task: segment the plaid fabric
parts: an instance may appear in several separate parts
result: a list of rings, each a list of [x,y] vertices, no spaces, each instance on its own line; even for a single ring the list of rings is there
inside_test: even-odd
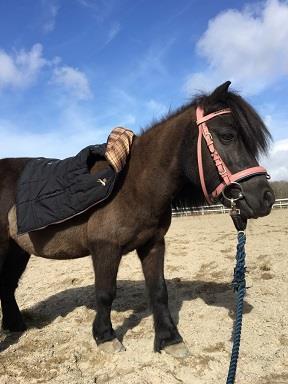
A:
[[[126,163],[126,159],[129,154],[131,145],[132,145],[134,134],[131,130],[121,127],[115,127],[111,132],[108,138],[107,143],[105,155],[106,158],[117,173],[118,173],[122,170]]]

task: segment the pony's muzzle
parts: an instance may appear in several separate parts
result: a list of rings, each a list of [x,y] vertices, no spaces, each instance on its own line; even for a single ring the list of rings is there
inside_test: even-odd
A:
[[[265,190],[263,194],[263,203],[266,208],[271,209],[275,201],[275,196],[272,190]]]

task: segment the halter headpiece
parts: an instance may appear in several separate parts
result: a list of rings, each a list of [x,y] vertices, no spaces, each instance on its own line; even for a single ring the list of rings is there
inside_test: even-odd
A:
[[[211,199],[215,199],[222,193],[226,187],[241,180],[253,175],[267,175],[266,169],[260,166],[251,167],[232,174],[217,151],[214,144],[213,138],[207,126],[206,122],[220,115],[231,113],[231,109],[228,108],[217,111],[204,116],[204,111],[202,107],[198,106],[196,109],[196,123],[199,129],[197,149],[198,166],[202,190],[208,203],[211,204]],[[202,137],[204,137],[207,146],[219,174],[223,180],[210,195],[208,194],[205,181],[202,158]]]

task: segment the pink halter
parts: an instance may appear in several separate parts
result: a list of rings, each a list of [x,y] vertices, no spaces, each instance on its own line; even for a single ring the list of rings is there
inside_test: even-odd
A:
[[[204,116],[204,111],[202,107],[198,106],[196,109],[196,123],[199,129],[198,139],[197,146],[197,150],[198,166],[202,190],[208,203],[211,204],[211,198],[216,198],[223,192],[224,188],[232,183],[234,183],[252,175],[258,175],[263,174],[267,175],[266,169],[261,166],[257,166],[248,168],[233,174],[229,170],[214,146],[213,138],[210,132],[206,123],[209,120],[220,115],[231,113],[231,110],[228,108],[217,111]],[[211,194],[210,197],[207,191],[204,175],[203,165],[202,158],[202,135],[204,138],[206,143],[216,167],[219,174],[223,180],[223,182],[219,184]]]

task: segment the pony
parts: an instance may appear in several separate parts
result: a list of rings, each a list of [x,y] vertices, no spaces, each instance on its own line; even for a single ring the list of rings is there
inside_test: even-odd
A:
[[[164,274],[165,235],[170,225],[172,208],[178,209],[204,203],[205,199],[217,198],[228,207],[233,201],[243,220],[268,215],[275,200],[273,192],[267,180],[266,170],[258,165],[257,158],[267,151],[271,135],[258,114],[240,95],[229,90],[230,82],[226,82],[209,94],[202,94],[156,123],[134,138],[129,160],[120,174],[117,184],[108,200],[64,222],[18,236],[17,231],[17,218],[15,206],[17,181],[29,158],[6,158],[0,160],[0,295],[2,310],[2,328],[12,332],[23,332],[26,327],[15,298],[15,290],[31,254],[50,259],[73,259],[91,255],[95,276],[96,315],[93,324],[93,336],[99,349],[110,352],[124,351],[124,345],[118,340],[111,323],[111,307],[116,294],[117,273],[121,257],[136,249],[141,262],[153,315],[155,335],[154,350],[158,352],[164,351],[178,357],[185,357],[189,352],[171,316],[168,306],[168,297]],[[92,175],[108,166],[107,161],[102,159],[96,162],[91,169]],[[227,185],[222,185],[227,173],[233,176]],[[211,129],[205,135],[205,129]]]

